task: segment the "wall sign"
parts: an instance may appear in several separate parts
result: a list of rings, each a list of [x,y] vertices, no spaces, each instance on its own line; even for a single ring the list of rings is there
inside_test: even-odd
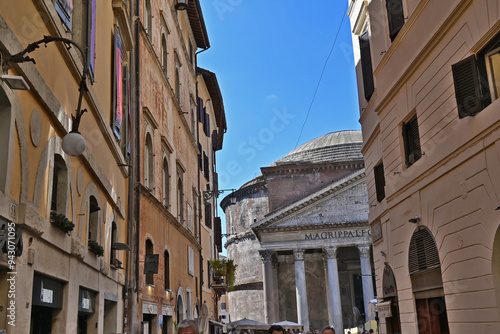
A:
[[[314,233],[305,234],[305,240],[315,240],[336,239],[350,238],[365,237],[371,237],[371,229],[353,229],[351,230],[339,230],[326,232]]]

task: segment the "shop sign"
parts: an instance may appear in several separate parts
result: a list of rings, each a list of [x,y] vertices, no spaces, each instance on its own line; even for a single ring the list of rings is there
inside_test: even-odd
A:
[[[160,254],[146,254],[145,257],[144,270],[144,274],[156,274],[158,273],[159,255]]]
[[[386,301],[388,302],[381,302],[377,304],[377,310],[379,318],[385,318],[392,317],[391,305],[391,301]]]
[[[46,278],[41,276],[35,275],[33,283],[33,300],[32,304],[37,306],[41,306],[53,308],[62,308],[62,304],[63,288],[62,283],[51,279]]]

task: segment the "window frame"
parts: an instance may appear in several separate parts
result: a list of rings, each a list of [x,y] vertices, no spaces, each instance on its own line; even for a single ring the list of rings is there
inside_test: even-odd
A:
[[[422,157],[422,153],[421,148],[418,121],[416,113],[406,122],[402,122],[402,133],[404,148],[406,168],[412,165]]]
[[[385,184],[386,186],[385,178],[385,174],[383,162],[381,162],[378,164],[373,168],[375,185],[377,201],[380,202],[384,199],[386,195],[385,192]]]
[[[360,56],[361,62],[361,66],[363,81],[363,85],[365,100],[369,101],[375,90],[375,85],[373,73],[373,68],[372,63],[370,42],[369,33],[366,29],[359,37]]]

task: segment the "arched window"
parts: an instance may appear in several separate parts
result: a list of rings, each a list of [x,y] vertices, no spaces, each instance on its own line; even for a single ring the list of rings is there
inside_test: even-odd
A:
[[[170,288],[170,261],[169,254],[167,250],[165,250],[164,253],[164,286],[165,290],[171,289]]]
[[[150,239],[146,239],[145,246],[146,255],[150,255],[154,254],[154,249],[153,244]],[[152,273],[147,273],[146,276],[146,284],[150,285],[154,285],[154,274]]]
[[[145,163],[144,167],[145,179],[145,185],[148,189],[152,190],[153,188],[153,165],[154,167],[153,160],[153,147],[151,137],[149,133],[146,135],[145,154]]]
[[[163,197],[163,205],[167,207],[169,206],[169,194],[170,190],[169,177],[170,179],[169,173],[168,162],[166,158],[164,158],[163,163],[162,181],[163,181],[162,189]]]
[[[55,153],[54,158],[54,162],[52,184],[51,206],[51,210],[61,214],[66,214],[67,185],[67,168],[64,160],[61,155]]]
[[[167,73],[167,62],[168,58],[167,49],[167,44],[165,34],[162,34],[161,53],[161,63],[164,73]]]
[[[183,206],[184,208],[183,201],[183,190],[182,179],[180,178],[178,179],[177,188],[177,218],[178,220],[182,225],[183,221]]]
[[[183,320],[185,319],[184,308],[184,304],[183,300],[182,295],[178,295],[177,302],[177,323],[179,323]]]
[[[88,227],[89,225],[88,236],[88,240],[92,240],[98,242],[99,244],[98,235],[98,222],[99,212],[100,208],[96,199],[94,196],[90,196],[89,199],[89,209],[88,213],[89,221]]]
[[[152,13],[151,4],[150,0],[146,0],[145,3],[145,17],[144,28],[147,34],[152,38]]]

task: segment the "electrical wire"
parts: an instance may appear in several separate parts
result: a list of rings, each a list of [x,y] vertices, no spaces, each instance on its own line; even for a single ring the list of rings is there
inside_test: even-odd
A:
[[[303,123],[296,143],[295,148],[297,148],[304,128],[306,123],[307,123],[312,106],[314,102],[321,83],[322,78],[329,60],[336,44],[337,39],[341,29],[344,19],[347,14],[348,4],[350,2],[346,2],[346,5],[342,19],[338,29],[332,46],[329,54],[325,62],[321,73],[314,93],[310,104],[306,115],[306,118]]]

